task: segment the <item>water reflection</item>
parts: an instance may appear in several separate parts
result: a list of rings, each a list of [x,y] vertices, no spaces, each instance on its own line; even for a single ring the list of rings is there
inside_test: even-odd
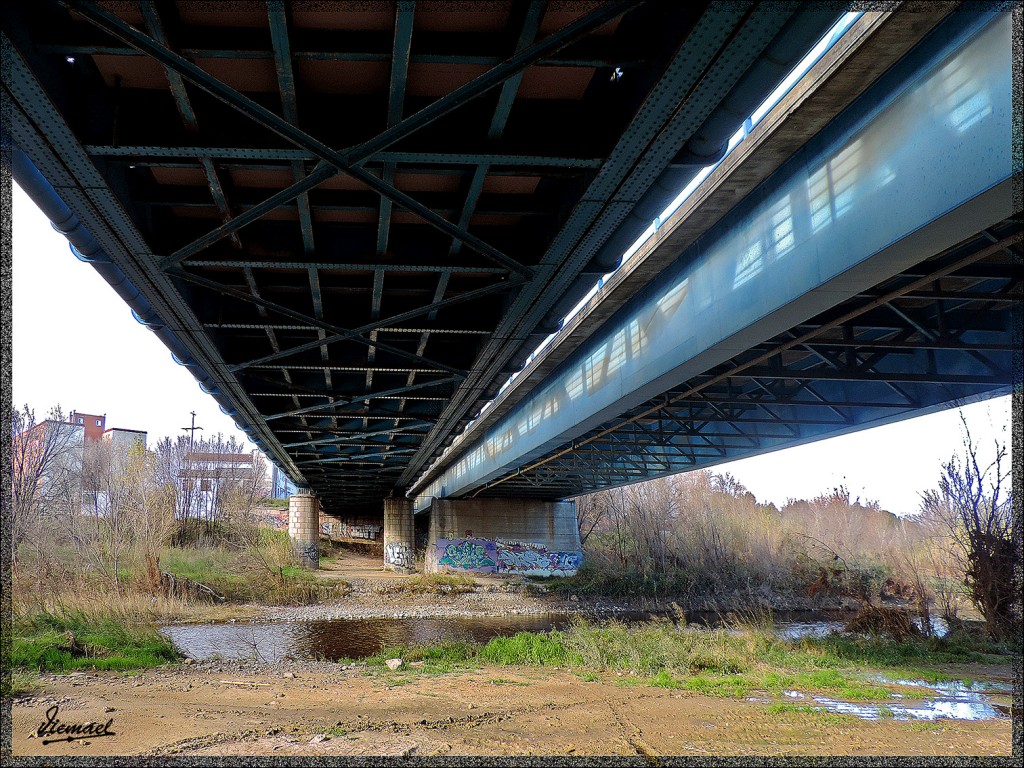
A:
[[[439,641],[462,641],[484,643],[496,636],[510,635],[520,631],[538,632],[565,628],[570,620],[568,614],[548,614],[497,618],[406,618],[346,619],[302,622],[235,624],[175,625],[163,626],[160,631],[172,640],[181,653],[193,658],[256,659],[273,662],[288,656],[300,659],[337,661],[346,658],[364,658],[378,652],[385,646],[435,643]]]
[[[567,612],[499,617],[440,617],[345,619],[260,623],[241,623],[164,626],[160,631],[170,638],[182,653],[193,658],[259,658],[273,662],[287,655],[297,658],[335,660],[345,658],[362,658],[377,653],[383,645],[393,646],[420,643],[427,644],[445,640],[485,643],[493,637],[511,635],[519,631],[538,632],[566,629],[572,618]],[[773,631],[786,640],[820,636],[843,631],[845,619],[841,614],[806,612],[777,612]],[[687,616],[688,625],[695,628],[712,629],[731,625],[730,617],[714,612],[689,612]],[[627,622],[647,621],[660,615],[645,611],[620,612],[615,618]],[[932,618],[933,631],[938,637],[945,633],[946,627],[942,619]],[[608,616],[591,616],[594,621],[606,620]]]

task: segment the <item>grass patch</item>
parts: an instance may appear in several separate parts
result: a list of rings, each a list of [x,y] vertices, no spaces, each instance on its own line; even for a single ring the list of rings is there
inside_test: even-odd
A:
[[[672,622],[663,620],[631,625],[613,621],[598,625],[577,619],[566,630],[541,633],[521,632],[511,636],[494,638],[484,645],[465,643],[440,643],[436,645],[389,648],[369,660],[372,667],[382,667],[386,659],[398,657],[406,662],[423,661],[422,667],[409,669],[429,674],[439,674],[474,665],[550,667],[569,670],[585,681],[597,681],[601,672],[618,672],[618,686],[641,684],[665,688],[678,688],[713,696],[739,698],[760,690],[779,696],[785,691],[820,692],[838,699],[852,701],[884,701],[891,698],[890,688],[867,678],[870,671],[882,671],[887,677],[933,680],[950,678],[941,665],[975,658],[976,648],[953,646],[931,658],[927,654],[935,640],[920,638],[900,642],[871,638],[827,637],[788,642],[763,629],[734,631],[693,628],[677,629]],[[912,666],[902,663],[909,659],[916,663]],[[1007,656],[993,657],[1006,663]]]
[[[530,683],[522,681],[512,680],[504,678],[495,678],[488,681],[490,684],[497,685],[506,685],[528,687]]]
[[[686,679],[682,685],[684,689],[711,696],[731,698],[742,698],[748,696],[750,692],[750,688],[746,679],[741,675],[715,676],[699,675]]]
[[[116,616],[88,616],[76,611],[59,614],[44,611],[28,618],[22,618],[16,622],[10,657],[12,668],[45,672],[66,672],[79,669],[122,670],[150,667],[175,661],[181,658],[170,641],[150,626],[132,626]]]
[[[934,638],[913,638],[895,641],[876,636],[843,635],[839,634],[803,639],[795,646],[797,650],[829,656],[838,663],[851,662],[878,667],[911,668],[935,668],[957,663],[1005,663],[1012,650],[1009,646],[978,637],[954,633],[952,637]]]
[[[671,674],[668,670],[662,669],[650,680],[650,686],[668,689],[678,689],[683,687],[683,684]]]
[[[167,547],[162,550],[159,560],[160,567],[176,576],[190,579],[208,586],[230,599],[244,599],[248,595],[250,588],[244,575],[239,572],[238,558],[236,554],[222,547]]]
[[[689,629],[683,632],[677,631],[670,620],[660,620],[631,625],[615,621],[598,626],[577,619],[562,636],[562,644],[577,656],[579,665],[594,669],[620,670],[655,675],[662,669],[694,673],[709,671],[720,673],[733,673],[745,671],[749,665],[750,644],[744,638],[738,638],[722,630]]]
[[[6,676],[0,677],[0,683],[3,687],[3,695],[17,697],[32,695],[39,689],[39,679],[36,673],[16,669],[11,671],[9,686],[8,690],[8,680]]]
[[[565,642],[565,633],[557,631],[547,633],[520,632],[510,637],[497,637],[492,639],[480,650],[479,657],[481,661],[502,665],[556,666],[563,667],[583,665],[584,661],[580,654],[567,646]]]
[[[644,686],[649,685],[649,680],[631,675],[628,675],[615,680],[615,685],[618,687],[625,687]]]
[[[442,641],[433,645],[389,646],[384,648],[378,653],[365,659],[368,668],[374,671],[392,674],[391,670],[386,667],[385,660],[398,658],[403,660],[403,666],[398,669],[404,674],[438,675],[464,668],[472,664],[475,660],[480,646],[471,643],[459,641]],[[422,666],[410,667],[413,662],[422,662]]]
[[[272,580],[264,597],[264,602],[274,605],[307,605],[325,602],[331,602],[342,599],[352,591],[351,585],[343,579],[329,582],[319,581],[307,571],[300,572],[293,576],[286,576],[282,581]]]
[[[160,557],[161,567],[179,577],[185,577],[209,586],[233,602],[255,602],[272,605],[303,605],[340,600],[351,592],[351,584],[342,580],[333,580],[329,583],[318,579],[314,572],[295,565],[283,565],[271,575],[265,569],[255,572],[242,554],[226,547],[209,546],[205,547],[169,547],[164,549]],[[265,530],[266,545],[290,552],[286,533]]]

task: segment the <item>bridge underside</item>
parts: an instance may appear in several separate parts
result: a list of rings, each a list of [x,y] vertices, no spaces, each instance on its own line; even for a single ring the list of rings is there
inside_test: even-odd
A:
[[[463,428],[593,283],[701,167],[720,154],[734,128],[842,13],[845,3],[819,4],[807,12],[779,3],[497,2],[462,12],[447,3],[295,4],[274,0],[263,3],[95,3],[43,1],[3,7],[7,131],[29,162],[14,167],[17,179],[72,241],[82,259],[92,262],[266,454],[298,483],[316,491],[326,508],[380,509],[380,500],[404,488]]]

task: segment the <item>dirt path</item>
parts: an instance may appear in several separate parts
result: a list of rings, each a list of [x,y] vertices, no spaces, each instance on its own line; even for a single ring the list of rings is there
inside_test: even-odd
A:
[[[60,755],[621,755],[1010,755],[1012,722],[1008,716],[984,721],[865,721],[852,717],[798,712],[771,712],[766,702],[715,698],[694,693],[643,686],[624,687],[614,673],[589,683],[567,671],[489,667],[435,677],[420,677],[393,687],[363,668],[311,663],[277,667],[205,662],[193,666],[177,665],[136,674],[98,673],[43,677],[38,696],[16,701],[13,708],[13,750],[16,755]],[[46,744],[33,734],[56,703],[65,723],[111,723],[115,736]]]

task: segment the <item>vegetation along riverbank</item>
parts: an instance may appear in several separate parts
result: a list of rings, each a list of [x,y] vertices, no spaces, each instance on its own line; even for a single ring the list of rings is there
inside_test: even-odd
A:
[[[731,476],[701,471],[577,499],[585,565],[572,577],[543,580],[382,571],[378,543],[321,540],[321,570],[303,571],[286,533],[266,524],[268,502],[257,478],[234,484],[202,517],[183,515],[172,471],[176,448],[167,441],[154,452],[135,451],[118,466],[85,463],[81,481],[102,507],[83,515],[75,489],[52,483],[45,498],[28,482],[17,501],[9,639],[4,645],[4,695],[14,702],[15,754],[630,754],[1005,754],[1010,750],[1010,669],[1021,652],[1006,543],[1013,535],[1005,467],[981,472],[972,461],[950,461],[916,517],[898,518],[841,488],[781,506],[761,504]],[[255,640],[251,658],[188,658],[159,628],[174,624],[277,622],[300,626],[325,620],[491,619],[551,613],[563,616],[555,631],[514,632],[478,641],[442,636],[427,643],[387,640],[366,658],[325,661],[262,654]],[[45,745],[31,735],[52,707],[85,723],[115,719],[115,736]],[[783,637],[771,627],[776,613],[793,610],[845,613],[825,636]],[[986,522],[988,534],[978,537],[975,519]]]

